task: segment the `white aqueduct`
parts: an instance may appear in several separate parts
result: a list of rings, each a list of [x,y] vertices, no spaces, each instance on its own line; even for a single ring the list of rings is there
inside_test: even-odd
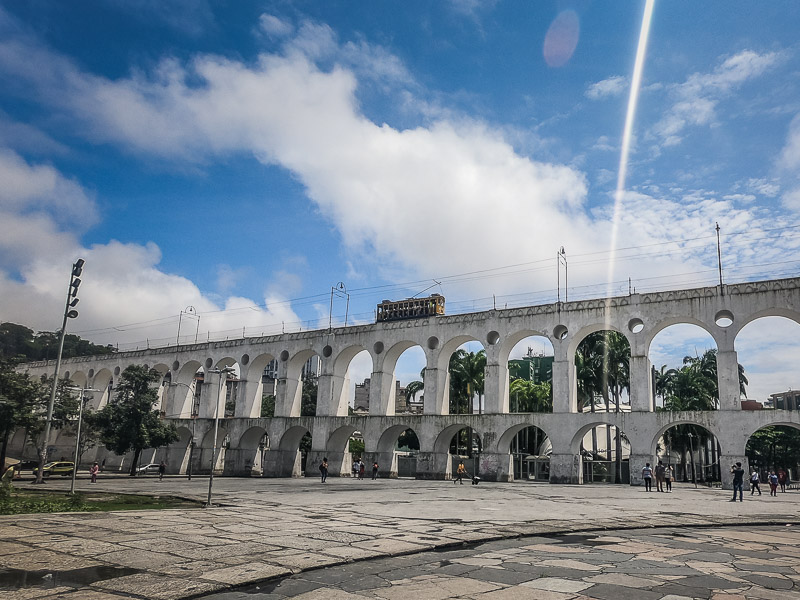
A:
[[[794,278],[507,309],[224,341],[193,344],[64,360],[61,373],[75,384],[105,391],[95,394],[92,407],[99,408],[108,402],[115,378],[130,364],[143,364],[163,372],[161,411],[179,428],[180,441],[153,454],[156,461],[165,458],[174,473],[186,472],[192,445],[194,472],[211,469],[214,413],[224,414],[217,375],[205,374],[204,383],[196,382],[196,372],[237,365],[240,374],[234,416],[222,419],[219,439],[230,440],[214,466],[219,473],[245,476],[257,471],[268,477],[301,476],[299,441],[308,432],[313,438],[306,465],[311,474],[324,455],[329,458],[331,475],[349,474],[348,442],[353,432],[361,432],[365,443],[365,462],[378,461],[386,475],[397,473],[396,441],[403,431],[413,428],[421,445],[416,457],[416,478],[449,479],[453,465],[449,445],[456,432],[469,426],[481,437],[479,475],[486,480],[509,481],[514,475],[510,450],[513,436],[530,425],[540,428],[551,441],[550,483],[582,483],[581,441],[590,429],[607,423],[622,430],[630,446],[631,483],[641,483],[637,475],[646,462],[654,462],[660,436],[673,425],[692,423],[704,427],[719,440],[723,485],[730,486],[727,466],[739,460],[746,466],[745,448],[748,438],[760,428],[776,424],[800,428],[800,412],[787,410],[741,410],[735,337],[745,325],[764,316],[781,316],[800,323],[800,278]],[[653,338],[666,327],[680,323],[695,324],[711,334],[717,345],[719,410],[699,412],[655,411],[648,351]],[[630,412],[578,412],[574,359],[577,347],[588,334],[605,328],[620,332],[630,341]],[[509,409],[508,357],[517,342],[534,335],[547,337],[553,345],[553,413],[512,413]],[[453,351],[469,340],[482,343],[486,351],[484,414],[448,415],[448,364]],[[423,415],[395,414],[395,367],[402,352],[419,345],[426,357]],[[366,349],[372,360],[369,416],[348,416],[346,377],[351,359]],[[300,417],[303,364],[316,353],[321,360],[316,417]],[[263,370],[275,358],[278,366],[275,417],[260,418]],[[53,361],[22,365],[32,375],[52,374]],[[196,384],[203,387],[198,415],[191,417]],[[16,432],[10,449],[23,446],[24,432]],[[111,464],[122,459],[100,453]],[[69,447],[64,439],[56,447]]]

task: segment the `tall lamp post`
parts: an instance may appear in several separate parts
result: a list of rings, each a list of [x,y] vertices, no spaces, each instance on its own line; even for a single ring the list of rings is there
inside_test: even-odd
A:
[[[72,476],[69,495],[74,495],[75,491],[76,475],[79,463],[82,420],[84,405],[86,401],[86,392],[100,392],[103,390],[99,390],[85,387],[81,388],[73,387],[68,387],[69,391],[80,391],[81,393],[79,407],[79,411],[76,438],[76,443],[74,455]]]
[[[690,454],[692,470],[692,478],[696,489],[697,487],[697,481],[696,477],[694,456],[693,449],[693,438],[694,436],[692,432],[688,432],[688,436],[690,444]]]
[[[205,505],[206,509],[211,507],[212,491],[214,471],[216,465],[217,455],[218,429],[219,425],[219,406],[222,393],[222,388],[223,376],[227,381],[227,374],[235,371],[234,367],[226,367],[222,369],[216,368],[208,370],[207,373],[219,374],[218,393],[214,414],[214,433],[210,474],[207,501]]]
[[[47,414],[47,418],[41,446],[39,453],[39,463],[35,483],[43,483],[43,468],[46,461],[50,435],[55,398],[57,392],[58,378],[61,364],[67,321],[72,318],[77,318],[79,312],[74,308],[78,303],[77,293],[81,282],[80,276],[85,263],[85,259],[79,258],[72,266],[70,281],[67,294],[64,315],[60,335],[59,344]]]

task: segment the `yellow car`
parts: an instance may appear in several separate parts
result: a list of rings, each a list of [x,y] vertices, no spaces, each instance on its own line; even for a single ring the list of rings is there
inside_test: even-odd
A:
[[[45,478],[54,475],[71,476],[74,469],[74,462],[51,462],[45,464],[43,468],[43,477]],[[38,472],[38,468],[33,469],[33,475],[36,476]]]

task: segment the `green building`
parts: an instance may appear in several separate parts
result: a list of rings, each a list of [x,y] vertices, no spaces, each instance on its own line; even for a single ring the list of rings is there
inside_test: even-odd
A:
[[[528,380],[537,383],[552,382],[552,376],[553,356],[534,356],[528,355],[521,359],[509,360],[508,364],[510,380],[521,379]]]

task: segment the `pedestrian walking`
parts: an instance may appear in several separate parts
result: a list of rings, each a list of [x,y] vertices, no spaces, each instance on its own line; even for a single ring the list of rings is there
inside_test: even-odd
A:
[[[743,501],[743,477],[745,472],[740,461],[736,463],[733,467],[732,465],[730,472],[734,475],[732,485],[733,483],[733,497],[730,501],[735,503],[738,489],[739,501]]]
[[[100,469],[99,470],[99,465],[96,461],[94,463],[90,469],[91,483],[94,484],[97,482],[97,476]]]
[[[778,478],[780,487],[782,492],[786,492],[786,486],[788,478],[787,472],[783,469],[778,470]]]
[[[642,476],[645,486],[646,493],[652,491],[652,482],[653,470],[648,461],[642,471]]]
[[[164,460],[162,460],[159,465],[158,472],[159,470],[159,481],[163,481],[163,477],[166,472],[166,468],[167,466]]]
[[[359,459],[359,466],[358,479],[363,480],[365,472],[365,465],[363,461]]]
[[[324,457],[319,467],[321,474],[321,483],[325,483],[328,475],[328,461],[327,457]]]
[[[757,470],[753,468],[753,471],[750,477],[751,497],[757,490],[759,497],[761,494],[760,488],[759,486],[760,478]]]
[[[672,491],[672,482],[674,478],[674,470],[672,465],[668,465],[665,469],[665,474],[666,492],[668,493]]]
[[[655,469],[655,476],[657,487],[657,491],[664,492],[665,472],[666,470],[661,460],[659,460],[657,465]]]
[[[777,489],[779,482],[779,478],[777,474],[773,471],[771,471],[768,478],[770,487],[770,496],[777,496]]]
[[[372,480],[376,480],[378,478],[378,474],[379,466],[377,461],[374,461],[372,467]]]
[[[456,473],[456,477],[454,480],[454,484],[457,482],[463,486],[463,478],[467,473],[464,463],[460,460]]]

